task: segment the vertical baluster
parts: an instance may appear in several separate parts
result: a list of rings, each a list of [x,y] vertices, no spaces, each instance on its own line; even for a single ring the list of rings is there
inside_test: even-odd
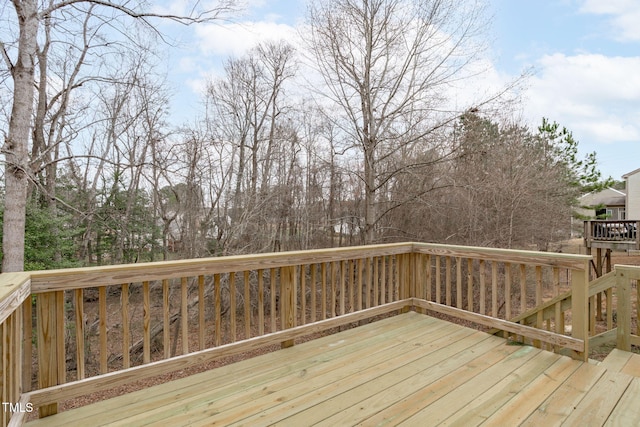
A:
[[[310,274],[310,282],[311,280],[310,287],[311,297],[310,301],[311,307],[311,323],[316,321],[317,300],[316,295],[317,297],[317,264],[312,264]]]
[[[435,275],[436,297],[436,303],[442,303],[441,296],[441,279],[440,260],[440,256],[436,255],[435,260]]]
[[[541,306],[543,299],[542,274],[542,267],[537,265],[535,269],[536,273],[536,306]],[[543,312],[539,310],[536,317],[536,328],[543,329],[544,325]],[[541,342],[538,340],[534,340],[534,346],[541,347]]]
[[[236,272],[230,272],[228,278],[229,283],[230,301],[230,307],[229,311],[230,315],[230,326],[231,342],[235,342],[237,333],[236,326],[236,289],[235,280]]]
[[[356,292],[357,300],[357,311],[361,311],[363,308],[363,260],[358,258],[357,263],[357,288]]]
[[[425,293],[425,261],[424,263],[425,256],[424,254],[416,253],[412,255],[414,264],[415,273],[415,277],[413,283],[411,294],[412,297],[417,298],[424,299]],[[425,310],[420,310],[423,312]]]
[[[379,303],[379,257],[372,258],[373,266],[373,278],[372,282],[373,300],[373,305],[378,307]]]
[[[446,300],[446,304],[447,306],[451,306],[452,301],[451,280],[451,256],[450,258],[449,256],[445,258],[445,272]]]
[[[271,299],[270,303],[271,321],[271,332],[277,332],[277,318],[276,295],[276,269],[271,267],[270,272],[270,289]]]
[[[23,302],[23,318],[24,332],[23,337],[21,337],[23,344],[23,351],[25,363],[23,364],[22,377],[22,382],[23,392],[29,392],[32,388],[32,363],[31,363],[33,351],[33,311],[32,298],[30,297]],[[84,345],[84,332],[82,333],[83,340],[83,347]],[[84,357],[83,359],[83,370],[84,368]],[[82,330],[84,331],[84,326]]]
[[[389,257],[389,261],[388,274],[389,279],[387,285],[387,302],[389,303],[394,301],[393,296],[394,291],[394,287],[397,282],[397,277],[395,268],[396,264],[396,256],[394,255]]]
[[[505,319],[509,321],[512,317],[511,298],[511,288],[512,272],[510,263],[505,263]]]
[[[349,262],[349,266],[348,270],[349,280],[348,287],[350,312],[355,312],[355,303],[356,281],[356,273],[357,265],[356,261],[351,259]]]
[[[167,359],[171,357],[170,336],[170,313],[169,290],[169,280],[165,278],[162,282],[162,296],[163,300],[162,304],[163,310],[163,348],[164,358]]]
[[[203,351],[206,347],[205,336],[206,327],[205,322],[205,277],[201,274],[198,278],[198,313],[199,319],[198,318],[199,327],[199,349]]]
[[[596,295],[589,297],[589,333],[590,337],[595,335],[596,317]]]
[[[427,254],[426,256],[425,254],[425,261],[424,259],[425,266],[424,266],[427,271],[425,277],[425,283],[427,290],[426,295],[427,301],[431,301],[432,295],[431,288],[431,284],[433,273],[431,266],[431,254]]]
[[[380,303],[384,305],[386,302],[386,289],[387,285],[386,272],[386,268],[388,260],[388,257],[384,256],[381,259],[380,282]]]
[[[469,258],[467,260],[467,299],[468,311],[473,312],[474,310],[474,303],[473,280],[473,259]]]
[[[264,325],[265,321],[264,314],[264,303],[265,305],[264,296],[264,276],[263,278],[264,270],[262,269],[257,269],[258,291],[258,332],[260,336],[265,335]]]
[[[215,345],[218,346],[222,344],[222,317],[221,312],[222,308],[221,297],[221,277],[219,273],[215,273],[214,276],[214,298],[215,333]]]
[[[346,295],[345,296],[346,288],[346,282],[345,284],[346,276],[346,271],[347,261],[343,260],[340,263],[340,314],[342,315],[346,314],[346,307],[345,303]]]
[[[143,363],[146,364],[150,362],[150,303],[149,282],[144,280],[143,285]]]
[[[247,339],[251,337],[251,306],[250,283],[250,271],[246,270],[243,273],[244,295],[244,338]]]
[[[365,308],[370,308],[371,306],[372,279],[371,268],[371,258],[367,258],[363,260],[365,265]]]
[[[321,263],[321,319],[324,320],[326,319],[327,309],[326,305],[327,303],[327,272],[326,263]]]
[[[181,280],[181,323],[182,345],[182,354],[186,354],[189,352],[188,335],[188,278],[184,277]]]
[[[480,309],[479,313],[484,315],[486,312],[486,279],[485,264],[485,260],[480,260],[479,263],[480,288],[480,299],[479,303],[480,305]]]
[[[296,326],[296,299],[296,274],[295,276],[296,267],[293,266],[280,267],[281,310],[282,329],[288,329]],[[294,346],[294,340],[292,339],[280,343],[283,348]]]
[[[521,297],[520,306],[520,312],[523,313],[526,311],[526,267],[524,264],[520,264],[520,299]]]
[[[330,265],[330,272],[331,276],[330,280],[331,296],[331,308],[330,306],[331,318],[336,316],[337,291],[336,276],[336,270],[337,264],[334,260]]]
[[[496,318],[498,317],[498,275],[497,262],[492,260],[492,316]]]
[[[102,374],[107,373],[107,311],[106,290],[106,286],[99,286],[99,316],[100,356],[100,373]]]
[[[122,327],[122,344],[123,364],[123,368],[129,368],[131,365],[130,353],[131,339],[131,335],[129,317],[129,283],[125,283],[121,285],[121,305]]]
[[[306,265],[301,265],[300,268],[300,312],[301,310],[300,317],[300,324],[302,325],[306,324]]]
[[[463,302],[462,281],[462,260],[459,256],[456,260],[456,307],[462,310],[463,306]]]
[[[86,374],[85,369],[85,344],[84,321],[84,306],[83,289],[75,289],[74,293],[76,345],[77,380],[84,379]],[[28,320],[29,324],[26,325],[25,332],[29,332],[31,336],[31,319],[29,316]],[[24,351],[27,356],[27,360],[31,360],[31,351]],[[31,341],[29,336],[29,348],[31,345]],[[26,364],[31,367],[31,362]],[[25,345],[27,342],[25,339]]]

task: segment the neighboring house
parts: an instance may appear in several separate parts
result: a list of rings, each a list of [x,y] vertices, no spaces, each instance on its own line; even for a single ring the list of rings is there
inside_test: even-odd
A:
[[[580,197],[579,202],[581,208],[577,211],[586,217],[595,219],[621,220],[626,219],[627,215],[626,196],[625,192],[611,188],[607,188],[601,191],[587,194]],[[639,182],[640,185],[640,174],[638,174]]]
[[[625,208],[626,210],[626,218],[634,220],[640,220],[640,169],[637,169],[626,174],[621,178],[625,179],[627,195]]]

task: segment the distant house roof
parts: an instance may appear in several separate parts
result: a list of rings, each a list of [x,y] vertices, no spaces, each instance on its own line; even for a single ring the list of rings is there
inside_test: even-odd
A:
[[[625,179],[632,175],[633,175],[640,172],[640,168],[637,169],[623,175],[622,178]]]
[[[626,195],[627,194],[622,191],[611,188],[607,188],[599,192],[591,193],[586,194],[581,197],[581,204],[587,206],[595,206],[599,205],[610,206],[616,206],[625,207]]]

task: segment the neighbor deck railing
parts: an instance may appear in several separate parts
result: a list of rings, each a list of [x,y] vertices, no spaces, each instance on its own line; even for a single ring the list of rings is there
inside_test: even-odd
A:
[[[40,408],[40,417],[56,413],[60,401],[188,367],[273,344],[289,346],[300,337],[399,310],[413,309],[440,313],[503,331],[516,339],[525,339],[553,350],[567,350],[575,357],[586,360],[588,349],[588,256],[416,243],[395,244],[73,269],[0,275],[5,291],[0,299],[2,319],[2,401],[28,403]],[[553,312],[533,310],[571,290],[572,301],[553,305]],[[509,320],[534,311],[535,321],[523,326]],[[13,414],[13,423],[23,419],[21,411],[3,411],[3,426]]]
[[[638,237],[638,231],[640,228],[640,221],[634,220],[590,220],[584,222],[584,239],[586,248],[595,247],[609,247],[617,244],[622,248],[640,250],[640,240]]]

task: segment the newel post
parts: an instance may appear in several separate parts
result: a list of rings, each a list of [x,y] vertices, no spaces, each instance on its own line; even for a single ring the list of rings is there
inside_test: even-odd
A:
[[[631,351],[630,335],[631,321],[631,296],[630,281],[627,275],[624,271],[616,267],[615,272],[616,279],[617,307],[617,322],[616,347],[621,350],[627,351]]]
[[[64,295],[62,291],[44,293],[37,295],[36,303],[37,317],[37,345],[38,367],[38,384],[40,389],[65,383],[66,363],[65,358],[64,335]],[[40,417],[44,417],[58,413],[58,403],[53,403],[39,408]]]
[[[281,268],[280,274],[281,288],[281,316],[282,328],[283,330],[292,328],[296,326],[297,307],[296,284],[296,266],[287,266]],[[294,345],[294,340],[287,340],[281,343],[282,348],[290,347]]]
[[[584,344],[584,351],[578,353],[577,358],[586,362],[588,360],[589,348],[589,284],[588,277],[589,265],[587,260],[581,269],[572,270],[571,280],[572,294],[572,306],[571,310],[572,316],[572,337],[583,340]]]

